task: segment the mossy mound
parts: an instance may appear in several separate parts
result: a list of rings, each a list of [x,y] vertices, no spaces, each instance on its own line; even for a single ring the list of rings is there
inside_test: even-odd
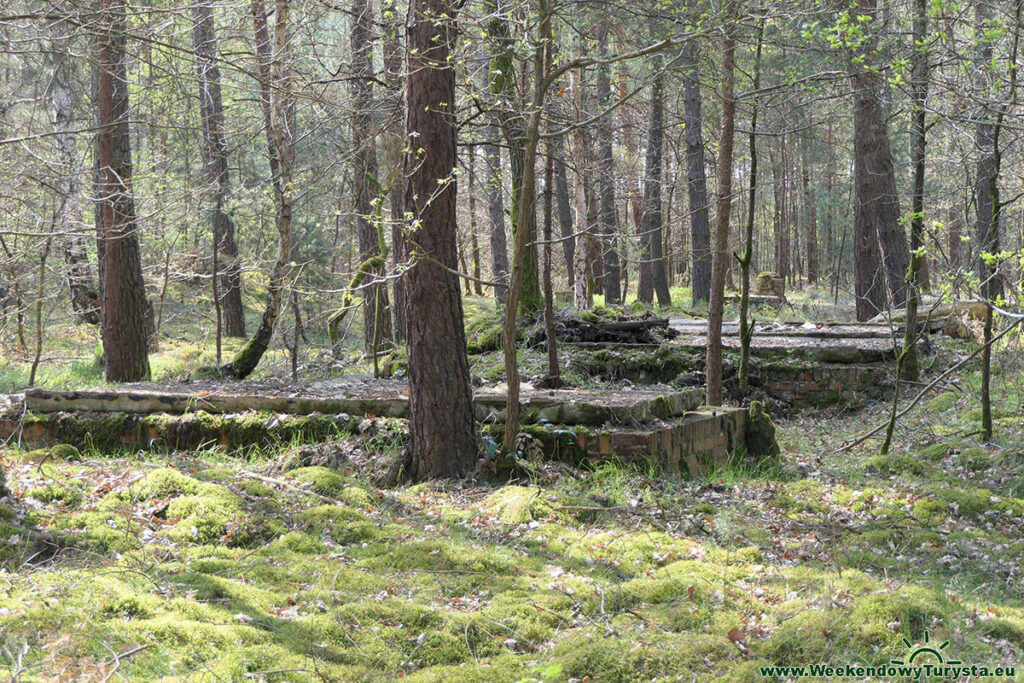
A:
[[[513,485],[504,487],[491,495],[485,500],[483,505],[485,509],[493,510],[501,521],[511,524],[520,524],[559,518],[558,502],[551,499],[551,494],[539,489]]]
[[[81,453],[75,446],[68,444],[57,444],[49,447],[31,450],[24,454],[23,459],[35,462],[42,462],[52,460],[61,460],[71,462],[81,460]]]
[[[916,517],[923,520],[933,519],[941,521],[952,515],[968,518],[978,518],[990,511],[1005,512],[1017,516],[1024,514],[1024,501],[1014,498],[997,496],[991,490],[980,488],[950,488],[935,491],[914,502],[913,511]]]
[[[752,401],[748,412],[746,428],[746,445],[747,453],[758,461],[777,459],[781,453],[781,449],[776,439],[776,429],[770,418],[764,410],[761,401]]]
[[[943,413],[951,409],[956,403],[961,395],[955,392],[944,392],[931,399],[926,405],[926,410],[931,414]]]
[[[882,474],[896,475],[903,474],[911,474],[918,475],[924,472],[925,467],[922,462],[912,457],[893,454],[878,454],[868,459],[865,464],[865,469]]]
[[[27,493],[28,496],[44,503],[51,503],[55,501],[61,502],[66,508],[74,508],[79,506],[83,502],[84,498],[82,492],[75,488],[70,487],[55,483],[49,483],[47,485],[33,489]]]

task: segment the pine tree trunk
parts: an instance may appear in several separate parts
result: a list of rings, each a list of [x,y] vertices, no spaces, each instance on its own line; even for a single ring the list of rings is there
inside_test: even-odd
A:
[[[397,271],[407,258],[403,228],[405,223],[404,210],[403,146],[405,141],[403,116],[404,96],[403,60],[401,42],[401,34],[404,29],[404,19],[395,9],[395,0],[384,0],[382,6],[392,11],[392,18],[384,23],[383,58],[385,70],[385,80],[388,87],[387,105],[389,126],[385,129],[384,159],[387,165],[387,179],[393,262]],[[399,273],[393,284],[393,320],[392,337],[397,344],[405,341],[405,279]]]
[[[540,286],[537,252],[535,245],[537,228],[535,203],[520,201],[523,196],[535,197],[535,188],[524,188],[524,176],[534,177],[534,170],[525,168],[526,125],[521,104],[515,100],[516,89],[512,39],[506,14],[508,9],[497,0],[491,0],[494,6],[488,25],[490,37],[494,40],[489,71],[489,88],[496,101],[497,118],[508,146],[511,185],[509,214],[514,241],[519,224],[519,216],[522,212],[528,218],[523,224],[528,232],[524,257],[523,291],[519,301],[519,314],[530,314],[539,311],[543,305],[543,297]]]
[[[472,147],[467,159],[470,224],[470,231],[472,258],[472,267],[474,280],[472,284],[474,292],[478,297],[483,295],[481,280],[481,258],[478,235],[478,227],[476,207],[476,178],[475,174],[476,158],[476,148]]]
[[[883,84],[877,71],[851,58],[850,67],[854,95],[855,201],[855,266],[858,321],[874,315],[884,307],[885,295],[884,283],[888,283],[888,293],[893,307],[903,306],[906,298],[906,275],[909,264],[909,252],[905,233],[900,222],[900,209],[893,161],[885,117],[880,99]],[[864,24],[864,30],[869,32],[868,36],[857,48],[858,56],[869,63],[877,45],[875,20]],[[876,0],[855,0],[855,7],[862,15],[874,18],[876,13]],[[878,247],[872,248],[868,241],[874,241],[881,249],[884,267],[878,268]]]
[[[73,312],[77,321],[95,325],[101,323],[101,309],[99,295],[92,277],[88,256],[87,240],[83,231],[81,197],[78,178],[81,172],[77,149],[77,135],[75,131],[74,98],[71,80],[71,56],[55,39],[54,52],[54,65],[50,88],[50,95],[54,117],[54,139],[58,162],[61,170],[59,189],[62,194],[58,221],[63,247],[67,280]]]
[[[671,305],[670,296],[665,269],[662,238],[663,220],[661,195],[664,136],[663,120],[664,116],[664,75],[661,69],[662,60],[659,56],[654,62],[656,75],[652,83],[650,111],[644,178],[643,216],[640,228],[640,274],[638,288],[638,299],[646,303],[652,303],[652,289],[656,293],[659,306]]]
[[[599,194],[598,232],[602,241],[603,269],[603,291],[606,305],[620,303],[622,299],[620,280],[621,276],[617,243],[618,221],[615,199],[614,157],[612,143],[612,132],[608,115],[598,121],[597,160],[598,165],[597,180]],[[603,110],[611,105],[611,92],[609,68],[608,63],[598,65],[596,91],[599,109]],[[605,55],[606,28],[600,28],[598,32],[599,54]]]
[[[571,290],[575,285],[575,279],[574,256],[576,248],[576,241],[574,234],[573,220],[566,166],[563,159],[565,148],[564,138],[560,136],[555,140],[554,148],[555,152],[554,166],[555,184],[555,198],[557,206],[563,254],[568,275],[568,286]]]
[[[218,61],[218,44],[212,7],[207,0],[193,6],[193,39],[196,56],[203,144],[202,149],[210,197],[210,211],[215,251],[222,270],[219,276],[219,293],[222,308],[224,333],[230,337],[244,337],[246,333],[243,304],[241,299],[240,266],[233,222],[225,207],[230,193],[230,181],[227,145]]]
[[[753,335],[754,321],[749,317],[750,275],[753,257],[753,237],[755,217],[758,164],[757,141],[758,113],[758,98],[755,94],[751,107],[750,128],[748,139],[750,162],[748,197],[745,220],[744,243],[743,254],[737,257],[741,270],[739,326],[739,335],[741,347],[737,375],[740,397],[746,397],[749,390],[750,348]],[[765,25],[765,18],[759,20],[754,67],[753,92],[760,91],[763,41]]]
[[[722,330],[725,278],[730,256],[728,250],[729,228],[732,200],[732,162],[735,116],[735,38],[736,26],[735,15],[736,7],[733,0],[729,0],[722,8],[726,15],[722,48],[722,62],[721,109],[722,131],[719,144],[717,214],[712,267],[712,278],[709,307],[706,366],[707,388],[707,404],[717,406],[723,404],[722,375]]]
[[[711,281],[711,235],[705,163],[705,150],[702,132],[702,102],[699,79],[698,53],[695,44],[691,41],[684,44],[684,114],[687,161],[688,193],[691,229],[691,254],[692,260],[691,275],[692,299],[694,304],[709,300]]]
[[[381,255],[382,234],[378,234],[377,213],[374,202],[378,198],[381,185],[379,180],[374,117],[374,97],[371,83],[375,76],[372,62],[373,30],[374,20],[372,2],[368,0],[351,0],[352,19],[351,36],[352,69],[355,76],[351,86],[354,110],[352,115],[353,141],[358,145],[355,151],[354,208],[356,219],[360,263],[364,264]],[[379,281],[385,270],[382,261],[379,266],[369,268],[361,293],[363,298],[364,348],[374,356],[381,345],[390,342],[393,335],[386,282]]]
[[[905,331],[903,344],[898,361],[900,373],[903,379],[916,382],[921,377],[917,349],[917,322],[919,295],[918,276],[923,260],[917,251],[923,245],[925,176],[926,166],[926,113],[925,109],[928,86],[928,54],[925,47],[927,24],[927,0],[915,0],[916,10],[913,29],[915,50],[912,59],[911,78],[912,94],[911,119],[911,162],[913,167],[912,206],[910,221],[910,263],[906,278],[908,293],[906,305]]]
[[[102,335],[106,380],[112,382],[137,381],[149,378],[150,370],[148,359],[150,312],[142,273],[132,183],[132,165],[130,147],[128,87],[126,75],[126,7],[118,0],[100,0],[96,35],[97,85],[97,114],[96,155],[98,167],[98,211],[102,227],[101,238],[104,245],[104,289]]]
[[[1003,287],[996,270],[982,255],[999,253],[1000,247],[1000,210],[998,180],[1000,162],[998,144],[998,133],[995,114],[989,111],[987,105],[981,104],[976,116],[975,139],[976,168],[975,195],[976,217],[976,240],[978,245],[975,262],[976,271],[981,285],[981,297],[994,301],[1003,294]],[[992,58],[992,46],[989,40],[979,39],[975,87],[979,101],[985,102],[992,97],[989,71]],[[988,27],[988,21],[983,8],[979,4],[976,8],[978,28],[983,33]]]
[[[500,126],[492,120],[485,127],[484,136],[488,142],[483,145],[486,168],[485,185],[487,190],[490,246],[492,263],[492,278],[495,282],[508,283],[509,268],[502,183],[501,148],[496,142],[501,136]],[[503,305],[507,297],[507,287],[494,287],[494,295],[499,304]]]
[[[454,172],[456,161],[455,74],[450,57],[457,36],[452,6],[444,0],[410,0],[406,37],[407,54],[405,119],[407,148],[423,152],[407,154],[405,168],[405,209],[415,221],[408,243],[414,263],[406,275],[406,316],[408,331],[411,473],[414,479],[463,476],[474,467],[478,451],[472,407],[472,394],[464,333],[462,300],[457,276],[448,270],[456,268],[456,186]]]
[[[807,262],[807,281],[809,285],[817,282],[819,272],[818,253],[817,224],[816,201],[814,189],[809,180],[809,169],[805,158],[802,167],[802,182],[806,215],[805,249]]]
[[[276,0],[273,45],[267,25],[267,14],[262,0],[253,0],[251,7],[254,20],[257,66],[272,182],[277,208],[276,224],[278,235],[278,253],[269,279],[266,305],[257,331],[230,363],[220,369],[228,377],[243,379],[255,370],[271,342],[282,308],[283,294],[290,271],[293,199],[291,187],[295,150],[295,126],[294,101],[291,89],[291,68],[288,7],[290,0]]]

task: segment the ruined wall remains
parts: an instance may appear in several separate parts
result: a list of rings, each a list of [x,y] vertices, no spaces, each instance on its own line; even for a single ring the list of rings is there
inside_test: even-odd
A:
[[[756,371],[760,377],[761,386],[769,396],[788,402],[799,408],[832,407],[857,407],[866,400],[884,398],[893,389],[893,379],[889,368],[883,365],[805,364],[787,364],[776,362],[757,366]]]

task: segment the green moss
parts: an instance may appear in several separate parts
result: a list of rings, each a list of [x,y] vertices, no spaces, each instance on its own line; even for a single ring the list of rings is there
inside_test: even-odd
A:
[[[503,330],[503,326],[499,323],[495,323],[471,337],[467,341],[467,353],[474,355],[490,352],[498,351],[502,348]]]
[[[654,416],[660,419],[666,419],[672,416],[674,409],[671,399],[664,396],[659,396],[654,399],[652,409]]]
[[[596,630],[588,630],[558,642],[550,658],[561,665],[565,676],[581,680],[608,681],[676,680],[682,670],[695,680],[722,680],[722,669],[729,670],[731,663],[741,658],[738,649],[723,636],[694,633],[682,635],[664,635],[645,637],[639,642],[630,638],[618,637]]]
[[[983,471],[992,465],[992,457],[984,450],[980,448],[974,447],[963,449],[957,457],[957,463],[966,469],[972,471]]]
[[[47,458],[72,462],[81,460],[81,454],[78,448],[70,444],[61,443],[53,446],[32,451],[28,454],[27,459],[35,461]]]
[[[447,664],[454,664],[466,661],[472,658],[465,638],[442,632],[435,631],[427,636],[426,640],[422,645],[422,649],[420,653],[428,665]]]
[[[73,545],[79,542],[96,546],[102,549],[124,552],[138,547],[139,543],[137,537],[140,531],[139,524],[118,514],[98,511],[92,511],[69,516],[58,516],[52,526],[53,530],[66,532],[65,541]]]
[[[742,562],[751,563],[760,563],[764,561],[764,558],[761,549],[755,546],[748,546],[739,549],[734,553],[735,557]]]
[[[343,502],[353,507],[364,509],[372,508],[378,501],[375,495],[362,488],[355,486],[346,486],[341,492],[338,498]]]
[[[838,642],[845,637],[846,620],[841,618],[838,612],[831,610],[812,610],[797,614],[783,623],[757,650],[758,655],[765,657],[776,665],[788,665],[794,662],[806,664],[818,663],[830,659],[829,655],[836,650]]]
[[[217,487],[218,491],[201,495],[188,495],[175,498],[168,506],[166,513],[167,519],[178,520],[174,528],[168,531],[168,538],[179,542],[192,541],[199,543],[207,543],[219,538],[226,533],[229,524],[236,521],[241,511],[241,503],[240,499],[221,487]]]
[[[321,505],[303,512],[298,516],[301,521],[312,526],[317,532],[327,532],[335,542],[343,545],[372,540],[379,535],[378,525],[365,515],[349,508],[335,505]]]
[[[906,585],[894,592],[868,595],[856,600],[850,616],[850,621],[857,640],[864,645],[881,646],[896,644],[900,633],[912,641],[922,638],[925,630],[931,630],[934,634],[936,625],[941,622],[945,611],[941,599],[928,590],[915,586]],[[893,623],[897,627],[894,633]]]
[[[103,605],[100,610],[103,615],[132,619],[148,617],[152,615],[152,610],[143,599],[134,595],[117,598]]]
[[[955,405],[960,395],[954,392],[944,392],[929,401],[926,405],[927,412],[935,414],[948,411]]]
[[[541,490],[519,486],[507,486],[490,495],[484,503],[484,508],[493,510],[503,522],[511,524],[520,524],[532,521],[542,521],[552,518],[558,518],[559,514],[554,507],[558,505],[547,498],[551,493]]]
[[[314,466],[293,470],[287,474],[288,478],[294,478],[304,484],[311,484],[311,489],[319,494],[339,500],[349,486],[348,479],[326,468],[319,466]]]
[[[45,503],[50,503],[54,501],[59,501],[69,508],[74,508],[79,506],[84,500],[83,494],[79,490],[54,483],[50,483],[42,487],[38,487],[28,492],[28,496]]]
[[[188,476],[173,468],[159,468],[149,473],[138,483],[132,489],[132,496],[140,500],[146,500],[156,498],[165,498],[176,495],[185,494],[198,494],[203,485],[200,481]]]
[[[308,555],[319,555],[327,552],[327,547],[321,542],[316,540],[305,534],[297,532],[291,532],[284,535],[276,541],[273,547],[279,547],[296,553]]]
[[[984,634],[992,638],[1007,640],[1015,644],[1019,647],[1024,647],[1024,626],[1018,623],[1001,618],[983,620],[979,624],[979,630]]]
[[[775,427],[770,418],[764,410],[760,401],[753,401],[750,406],[747,419],[745,440],[748,453],[759,460],[779,458],[781,451],[775,436]]]
[[[243,515],[227,522],[220,539],[229,547],[236,547],[249,548],[258,546],[288,532],[288,527],[276,518],[263,515],[252,516],[248,515]]]
[[[989,510],[1010,511],[1019,515],[1024,506],[1016,499],[1000,498],[988,489],[974,488],[960,488],[956,489],[941,489],[914,502],[914,515],[921,519],[937,518],[941,520],[951,513],[966,517],[979,517]]]
[[[885,455],[879,454],[868,459],[865,464],[866,469],[878,472],[882,474],[921,474],[924,470],[924,466],[920,461],[908,456],[889,454]]]
[[[238,483],[238,486],[247,494],[251,496],[265,498],[275,497],[277,493],[273,488],[261,482],[247,479]]]
[[[947,455],[950,449],[948,445],[944,443],[936,443],[928,446],[918,451],[917,456],[922,459],[933,462],[942,461]]]

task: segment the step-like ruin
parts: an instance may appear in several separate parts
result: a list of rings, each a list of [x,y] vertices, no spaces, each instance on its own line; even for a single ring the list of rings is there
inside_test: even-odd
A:
[[[360,433],[368,422],[383,418],[402,419],[408,415],[408,393],[399,381],[326,382],[282,394],[246,393],[236,385],[208,383],[185,391],[134,385],[125,388],[75,391],[28,390],[25,394],[6,397],[6,410],[0,417],[0,439],[25,449],[63,443],[102,450],[190,450],[217,445],[233,452],[253,445],[272,446],[297,441],[323,441]],[[667,393],[624,391],[524,390],[520,405],[525,457],[541,457],[574,463],[615,459],[624,463],[653,464],[663,471],[695,476],[727,462],[731,454],[747,452],[747,409],[702,408],[703,390],[694,388]],[[474,410],[485,437],[500,440],[504,426],[505,396],[494,390],[480,390],[474,397]]]
[[[893,375],[897,345],[902,342],[901,329],[882,323],[814,323],[795,322],[756,324],[751,346],[751,384],[770,398],[797,408],[854,408],[889,395],[894,385]],[[676,337],[660,344],[573,343],[564,345],[573,351],[571,362],[583,374],[600,380],[627,381],[637,384],[702,384],[707,338],[707,320],[674,318],[668,322]],[[726,385],[735,374],[740,347],[737,323],[725,322],[723,328]],[[928,331],[933,333],[945,330],[948,322],[943,318],[927,323]]]

